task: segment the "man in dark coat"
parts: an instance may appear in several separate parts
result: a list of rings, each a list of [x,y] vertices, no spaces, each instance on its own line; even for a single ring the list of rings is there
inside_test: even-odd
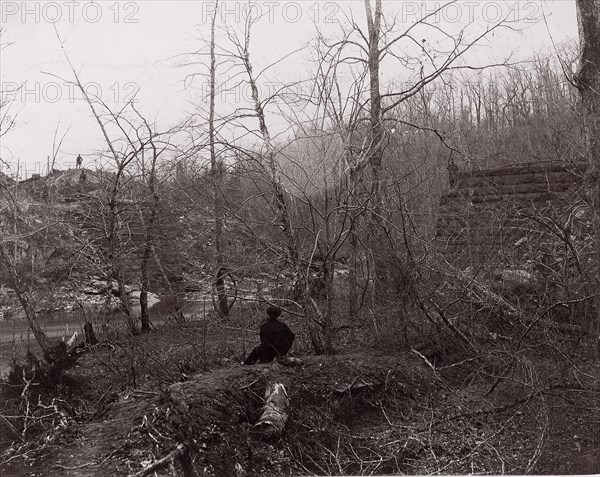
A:
[[[271,362],[276,357],[285,355],[290,349],[293,343],[295,336],[288,326],[277,319],[281,314],[281,309],[275,306],[271,306],[266,310],[268,317],[267,321],[260,327],[260,335],[261,343],[250,354],[243,364],[249,365],[257,362],[264,363]]]

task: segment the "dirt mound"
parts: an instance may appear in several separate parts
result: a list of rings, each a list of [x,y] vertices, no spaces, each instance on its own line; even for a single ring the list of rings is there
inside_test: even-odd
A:
[[[331,356],[303,356],[304,366],[290,368],[277,363],[249,366],[235,364],[192,376],[188,381],[174,384],[164,393],[138,390],[104,396],[111,401],[102,413],[69,429],[68,435],[45,450],[46,457],[39,456],[34,465],[26,470],[19,464],[1,469],[11,475],[57,475],[75,477],[103,475],[133,475],[171,452],[180,444],[185,444],[197,475],[210,476],[255,475],[330,474],[335,471],[326,450],[341,445],[352,450],[355,439],[364,440],[355,463],[346,462],[338,473],[358,473],[358,461],[367,459],[368,440],[373,427],[385,422],[385,409],[394,412],[406,411],[438,385],[430,370],[415,355],[381,356],[363,352]],[[290,399],[290,413],[285,432],[281,438],[269,441],[253,428],[259,417],[268,382],[283,382]],[[398,446],[394,452],[394,470],[398,460],[412,453],[410,446]],[[376,468],[382,473],[387,469],[382,461]],[[170,475],[167,469],[155,475]],[[303,453],[310,453],[310,460],[303,457]]]
[[[74,477],[135,475],[179,448],[195,470],[189,474],[206,477],[235,476],[333,475],[460,474],[472,472],[491,474],[564,473],[597,471],[597,431],[586,423],[597,421],[597,363],[590,363],[556,385],[556,363],[548,362],[533,383],[524,382],[521,375],[503,375],[503,355],[492,355],[436,367],[426,364],[424,357],[412,352],[389,356],[367,351],[328,356],[306,356],[303,366],[291,368],[277,363],[244,367],[230,359],[215,362],[215,369],[192,375],[188,380],[158,389],[138,381],[144,389],[112,388],[104,378],[100,394],[93,393],[95,403],[82,411],[79,418],[59,432],[44,436],[43,446],[24,448],[0,470],[0,475],[23,476],[41,475]],[[254,427],[260,415],[268,382],[284,383],[291,407],[285,430],[279,438],[266,438]],[[173,476],[167,467],[147,475]]]
[[[389,407],[392,401],[396,410],[404,405],[408,409],[422,394],[437,386],[430,372],[415,356],[407,355],[395,357],[357,353],[326,357],[307,357],[303,367],[289,368],[275,364],[217,370],[209,374],[196,376],[190,381],[173,385],[170,389],[168,401],[161,410],[162,417],[155,417],[160,434],[169,437],[166,448],[161,442],[160,456],[180,443],[187,442],[196,469],[203,469],[205,475],[289,475],[308,471],[322,473],[330,464],[317,462],[322,452],[315,452],[314,465],[309,469],[298,465],[297,453],[320,447],[326,448],[332,441],[353,440],[349,433],[340,431],[354,430],[358,434],[362,433],[366,421],[372,425],[385,418],[380,409]],[[286,387],[290,399],[291,411],[285,435],[275,442],[266,440],[252,428],[258,419],[267,382],[282,382]]]

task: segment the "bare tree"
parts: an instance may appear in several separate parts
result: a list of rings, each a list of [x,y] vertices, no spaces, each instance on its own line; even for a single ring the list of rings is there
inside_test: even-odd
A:
[[[214,241],[215,251],[215,288],[217,295],[217,302],[216,311],[223,316],[228,316],[230,309],[225,287],[225,280],[227,276],[227,272],[224,264],[223,243],[223,213],[222,186],[223,170],[222,163],[218,161],[215,146],[215,112],[216,78],[217,64],[215,50],[216,46],[215,33],[215,26],[219,5],[218,0],[215,0],[214,11],[211,21],[210,58],[210,86],[209,117],[208,121],[211,173],[213,184]]]
[[[403,29],[398,28],[400,22],[393,13],[385,14],[381,0],[365,0],[366,32],[351,16],[348,20],[349,27],[342,27],[338,41],[322,41],[323,61],[336,64],[335,70],[363,68],[357,78],[369,77],[368,87],[359,91],[352,99],[359,107],[352,120],[354,124],[346,130],[359,132],[346,146],[349,160],[348,172],[353,191],[348,200],[349,210],[359,211],[358,202],[362,202],[366,213],[355,216],[352,222],[354,228],[350,233],[350,316],[356,315],[357,285],[356,281],[358,258],[362,253],[368,257],[366,282],[374,284],[383,277],[388,260],[379,245],[388,241],[390,230],[396,227],[391,221],[402,199],[390,200],[389,194],[398,189],[392,180],[382,181],[382,170],[390,167],[385,162],[386,148],[392,139],[390,131],[402,126],[408,129],[429,126],[408,121],[397,111],[412,98],[422,99],[426,118],[432,116],[429,112],[432,96],[426,87],[453,70],[464,68],[482,70],[492,65],[469,67],[460,61],[471,48],[494,31],[507,23],[503,20],[478,31],[474,24],[467,24],[458,31],[445,30],[443,26],[432,24],[431,20],[453,5],[453,1],[437,4],[435,8]],[[380,81],[385,66],[395,63],[412,75],[405,84],[390,84],[384,91]],[[370,232],[360,237],[356,231],[361,228]],[[358,194],[363,197],[357,202]]]
[[[288,202],[289,196],[286,190],[276,161],[277,151],[268,128],[264,108],[264,101],[260,97],[256,78],[250,58],[251,27],[256,20],[249,16],[244,25],[243,39],[238,38],[236,34],[229,30],[228,35],[236,50],[235,55],[243,67],[251,93],[251,99],[255,116],[259,123],[258,131],[262,140],[264,151],[262,155],[264,163],[264,172],[271,188],[277,212],[277,220],[284,236],[289,262],[294,274],[297,287],[301,292],[301,305],[312,344],[315,352],[322,353],[330,350],[325,348],[322,337],[322,332],[325,326],[321,313],[311,296],[307,272],[302,263],[294,227],[292,223],[292,213]]]
[[[585,152],[589,165],[588,175],[589,199],[596,238],[596,264],[600,263],[600,0],[576,0],[581,52],[580,65],[576,80],[580,92],[584,114]],[[595,327],[596,337],[600,332],[600,301],[597,294],[595,302],[597,317]],[[600,289],[600,273],[597,269],[596,278],[596,290]]]
[[[18,200],[13,191],[8,190],[8,185],[1,180],[0,187],[2,194],[0,201],[5,203],[7,208],[12,210],[12,215],[14,220],[12,234],[7,231],[0,215],[0,230],[2,234],[0,241],[0,263],[8,272],[10,283],[16,294],[27,318],[29,326],[42,350],[46,356],[52,347],[48,338],[39,325],[30,291],[22,279],[17,269],[16,260],[19,237],[17,226],[17,218],[20,214]],[[10,115],[11,98],[4,96],[5,91],[0,91],[0,138],[7,134],[15,125],[15,117]],[[0,27],[0,51],[11,45],[3,41],[5,31],[4,27]],[[12,241],[14,254],[10,252],[7,245]],[[0,212],[3,212],[4,207],[0,207]],[[4,161],[0,157],[0,163]]]
[[[45,354],[52,348],[50,341],[39,325],[37,317],[30,293],[21,278],[11,257],[4,240],[0,241],[0,258],[2,263],[9,273],[10,283],[15,292],[24,311],[30,327],[40,347]]]
[[[132,103],[132,108],[137,114],[146,130],[147,135],[138,138],[140,154],[143,159],[146,149],[149,149],[150,158],[148,171],[144,160],[142,160],[142,180],[147,186],[148,195],[141,202],[141,218],[144,237],[143,242],[143,249],[140,267],[141,282],[140,299],[140,309],[141,331],[146,332],[150,330],[150,322],[148,308],[148,294],[150,285],[149,270],[156,240],[158,234],[156,228],[159,215],[161,202],[158,190],[158,163],[160,156],[168,149],[168,144],[162,139],[162,135],[156,132],[148,122],[137,110]],[[147,218],[144,213],[147,209]]]
[[[127,191],[127,170],[145,147],[145,143],[138,147],[135,141],[129,137],[125,129],[129,122],[121,117],[121,112],[115,113],[103,103],[101,99],[92,97],[85,89],[65,49],[64,44],[57,32],[55,32],[74,78],[73,84],[80,90],[94,117],[103,135],[113,162],[114,172],[106,177],[113,177],[108,186],[105,201],[101,205],[100,210],[106,214],[101,222],[103,226],[103,233],[102,254],[104,265],[104,272],[106,283],[106,305],[109,309],[113,294],[113,280],[117,281],[119,308],[125,318],[128,329],[132,333],[136,333],[136,326],[131,314],[130,306],[124,279],[124,265],[123,256],[128,253],[123,250],[123,243],[120,225],[127,222],[123,215],[135,206],[135,200],[123,196]],[[118,150],[110,136],[107,126],[97,108],[99,104],[106,111],[114,125],[122,132],[126,139],[127,148],[123,151]]]
[[[15,125],[16,118],[10,111],[13,98],[10,96],[17,93],[17,91],[8,91],[0,90],[0,138],[7,134]],[[10,46],[13,43],[4,41],[4,37],[6,33],[6,28],[0,25],[0,52]],[[0,163],[6,163],[0,155]]]
[[[344,208],[349,220],[347,233],[349,242],[348,267],[348,312],[351,319],[356,319],[359,309],[359,290],[357,276],[359,265],[359,241],[358,230],[364,202],[359,199],[360,170],[367,161],[365,148],[360,146],[365,142],[363,122],[364,106],[362,99],[366,78],[369,77],[368,69],[360,65],[356,68],[352,66],[349,71],[353,80],[344,90],[344,81],[338,73],[342,68],[344,51],[340,48],[331,49],[320,34],[315,48],[318,62],[314,93],[307,100],[317,108],[317,117],[321,117],[323,128],[327,125],[331,129],[330,134],[340,137],[343,162],[340,172],[340,178],[346,190],[346,195],[343,199]]]

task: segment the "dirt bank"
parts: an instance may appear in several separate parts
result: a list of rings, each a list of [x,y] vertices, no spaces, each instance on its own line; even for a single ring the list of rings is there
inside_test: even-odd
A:
[[[498,369],[504,369],[504,356],[496,352],[462,362],[433,366],[424,355],[410,351],[385,353],[362,347],[361,351],[346,350],[332,357],[308,355],[300,334],[295,354],[304,360],[304,365],[293,369],[279,364],[244,366],[238,363],[256,339],[253,318],[227,326],[203,323],[177,325],[90,350],[68,374],[78,379],[78,390],[60,410],[64,419],[28,445],[17,441],[11,451],[3,453],[0,475],[23,476],[131,476],[185,443],[197,476],[261,475],[346,475],[502,473],[588,473],[598,471],[598,388],[600,369],[595,361],[583,362],[564,375],[542,354],[521,357],[537,372],[535,386],[524,384],[517,375],[498,381]],[[276,440],[266,440],[252,428],[259,416],[267,383],[273,381],[284,383],[290,399],[291,410],[284,434]],[[170,475],[166,469],[156,475]]]

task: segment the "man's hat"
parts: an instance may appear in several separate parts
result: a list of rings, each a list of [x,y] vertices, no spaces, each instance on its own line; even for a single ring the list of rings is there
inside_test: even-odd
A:
[[[269,306],[266,311],[267,315],[271,318],[276,318],[280,316],[282,312],[281,308],[280,308],[276,306]]]

